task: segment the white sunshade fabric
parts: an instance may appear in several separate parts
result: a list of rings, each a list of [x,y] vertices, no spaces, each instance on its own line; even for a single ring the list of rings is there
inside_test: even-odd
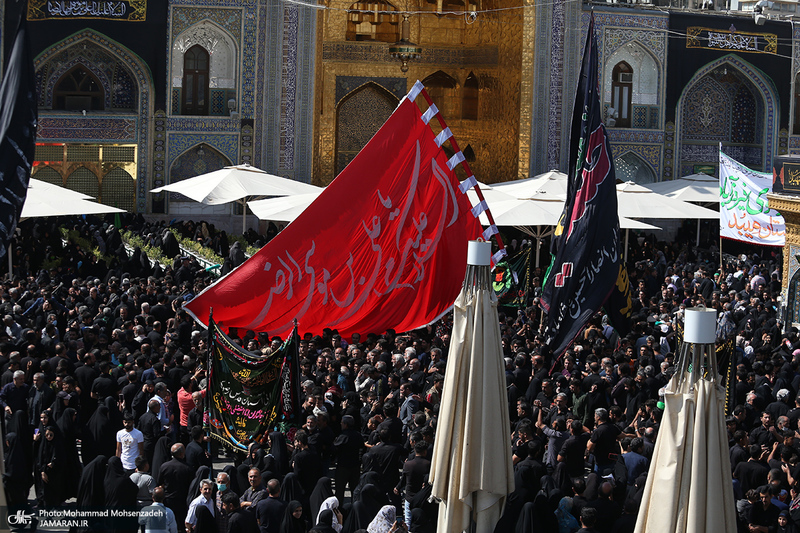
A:
[[[56,216],[100,214],[111,213],[125,213],[122,209],[98,203],[90,196],[52,184],[31,178],[29,184],[25,202],[20,215],[20,219]]]
[[[719,212],[656,193],[645,187],[632,182],[617,183],[618,205],[618,211],[620,216],[631,218],[660,219],[664,218],[671,219],[719,219]]]
[[[719,179],[705,174],[694,174],[678,179],[649,184],[646,187],[657,193],[686,202],[711,203],[717,203],[720,201],[719,190]]]
[[[218,205],[240,200],[247,197],[262,196],[283,196],[319,192],[321,188],[308,184],[270,174],[260,169],[246,164],[235,166],[231,166],[151,190],[152,194],[166,191],[179,193],[193,200],[208,205]]]

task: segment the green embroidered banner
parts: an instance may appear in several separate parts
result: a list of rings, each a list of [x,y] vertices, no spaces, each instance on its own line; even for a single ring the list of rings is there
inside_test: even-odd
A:
[[[266,442],[266,434],[278,425],[291,425],[295,423],[299,412],[299,376],[297,327],[278,350],[267,356],[250,353],[234,343],[211,319],[209,329],[210,358],[207,397],[209,434],[214,438],[235,449],[246,450],[250,442]]]
[[[141,22],[146,20],[147,0],[29,0],[27,16],[29,21],[68,19],[91,19],[120,20],[134,22]]]

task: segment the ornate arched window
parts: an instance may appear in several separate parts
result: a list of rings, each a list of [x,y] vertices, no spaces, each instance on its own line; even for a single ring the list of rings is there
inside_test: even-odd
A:
[[[633,82],[633,69],[627,62],[623,61],[614,66],[612,73],[612,95],[611,106],[614,110],[613,114],[609,109],[609,115],[615,122],[613,125],[609,119],[609,126],[622,127],[627,128],[631,127],[632,88]]]
[[[209,106],[209,54],[201,45],[194,45],[186,51],[184,55],[182,103],[181,109],[183,115],[207,115]]]
[[[478,120],[479,90],[478,78],[471,72],[470,72],[464,83],[462,102],[462,118],[468,120]]]
[[[441,113],[445,120],[451,120],[457,117],[457,109],[459,97],[458,90],[458,83],[454,78],[442,71],[437,71],[432,74],[423,80],[423,84],[426,88],[429,95]]]
[[[104,92],[101,84],[91,72],[82,65],[78,65],[63,75],[54,86],[53,99],[53,109],[70,111],[95,110],[104,111]]]
[[[347,18],[346,41],[376,41],[394,43],[400,40],[400,34],[399,29],[400,17],[394,5],[385,0],[379,0],[375,2],[355,2],[348,9]]]

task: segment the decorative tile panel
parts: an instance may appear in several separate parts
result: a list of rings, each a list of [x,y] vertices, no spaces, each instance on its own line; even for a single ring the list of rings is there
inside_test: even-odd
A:
[[[37,136],[40,140],[55,141],[80,141],[85,142],[104,141],[137,142],[138,122],[137,117],[125,118],[115,118],[87,116],[73,116],[65,117],[43,115],[39,117]]]

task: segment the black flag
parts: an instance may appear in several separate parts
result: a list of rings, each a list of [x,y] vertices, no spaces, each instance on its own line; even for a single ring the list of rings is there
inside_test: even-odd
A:
[[[630,312],[625,307],[625,296],[630,302],[630,294],[625,271],[622,265],[614,165],[606,131],[601,118],[601,108],[598,91],[598,67],[597,46],[592,15],[587,36],[572,121],[569,175],[566,204],[554,234],[551,247],[552,260],[543,288],[541,303],[548,316],[546,341],[554,356],[558,357],[576,336],[592,315],[598,311],[615,291],[622,297],[608,303],[617,312],[609,314],[613,319],[626,316]]]
[[[5,254],[11,237],[16,227],[26,196],[35,150],[37,115],[37,99],[34,66],[30,48],[24,9],[23,9],[0,88],[0,257]]]

